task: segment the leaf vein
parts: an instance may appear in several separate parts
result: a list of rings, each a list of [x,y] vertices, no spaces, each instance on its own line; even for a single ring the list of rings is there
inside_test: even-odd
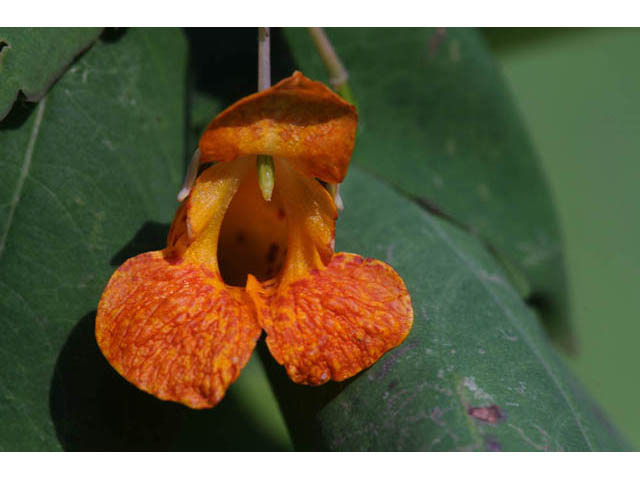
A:
[[[47,96],[40,101],[37,109],[34,123],[25,154],[21,171],[13,194],[7,219],[4,229],[0,238],[0,258],[2,257],[17,206],[20,200],[26,178],[27,178],[31,166],[34,148],[38,136],[46,105]]]

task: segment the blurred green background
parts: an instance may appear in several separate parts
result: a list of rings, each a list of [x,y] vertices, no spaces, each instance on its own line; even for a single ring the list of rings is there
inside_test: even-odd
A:
[[[637,381],[638,350],[636,341],[640,334],[640,220],[638,213],[640,181],[640,29],[509,29],[483,29],[500,64],[539,154],[550,184],[565,239],[573,320],[578,343],[578,352],[568,359],[573,370],[636,449],[640,449],[640,385]]]

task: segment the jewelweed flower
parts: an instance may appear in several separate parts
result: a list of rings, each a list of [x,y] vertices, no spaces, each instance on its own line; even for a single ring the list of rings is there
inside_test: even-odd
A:
[[[96,319],[96,340],[109,363],[130,382],[159,398],[179,402],[196,409],[215,406],[249,360],[263,329],[269,350],[294,382],[312,385],[347,379],[373,364],[385,352],[403,342],[414,320],[410,297],[401,278],[388,264],[349,253],[333,253],[337,209],[333,197],[319,181],[336,184],[344,180],[354,145],[357,116],[355,109],[324,86],[297,73],[269,89],[240,100],[212,120],[200,141],[201,162],[216,162],[198,176],[190,193],[178,209],[170,229],[166,248],[132,257],[116,270],[101,296]],[[256,155],[270,155],[274,158],[275,185],[270,202],[265,201],[258,186]]]

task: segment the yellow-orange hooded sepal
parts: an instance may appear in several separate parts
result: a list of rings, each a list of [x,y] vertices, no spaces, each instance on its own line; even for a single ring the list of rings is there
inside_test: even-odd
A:
[[[200,140],[201,162],[230,161],[245,155],[268,155],[287,159],[306,176],[318,178],[329,183],[341,183],[346,175],[355,141],[355,133],[358,119],[355,107],[343,100],[320,82],[313,81],[296,71],[292,76],[263,91],[246,97],[232,105],[216,117],[209,125]]]

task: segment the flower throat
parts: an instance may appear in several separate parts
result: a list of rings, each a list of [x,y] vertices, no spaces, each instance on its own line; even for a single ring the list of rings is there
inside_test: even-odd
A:
[[[244,178],[232,200],[222,222],[218,245],[218,258],[220,273],[226,285],[245,287],[248,274],[252,274],[261,282],[275,277],[280,271],[286,259],[288,232],[286,215],[277,181],[270,202],[265,201],[259,188],[255,164]]]

